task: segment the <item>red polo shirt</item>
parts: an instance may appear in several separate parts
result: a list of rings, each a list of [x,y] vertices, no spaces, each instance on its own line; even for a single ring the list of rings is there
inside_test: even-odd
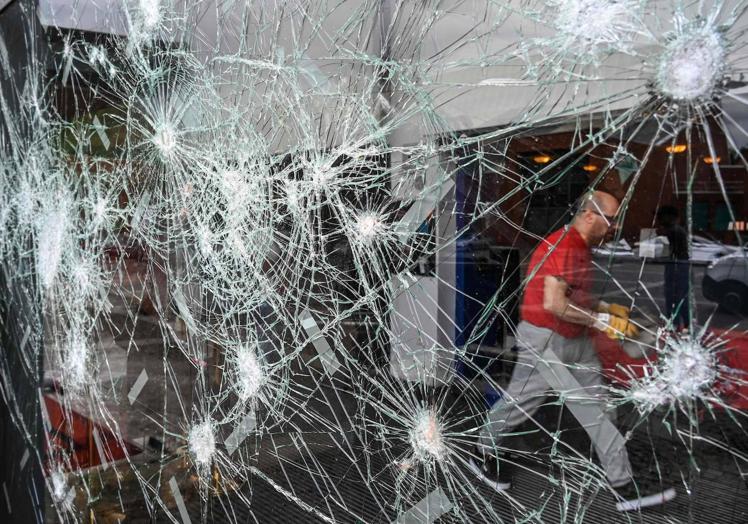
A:
[[[593,305],[589,294],[591,287],[591,262],[590,249],[582,237],[574,227],[564,227],[552,233],[542,241],[532,254],[527,275],[529,279],[525,289],[520,311],[522,319],[536,326],[550,329],[567,338],[579,337],[586,333],[586,326],[563,321],[543,308],[544,282],[545,276],[550,275],[562,278],[569,286],[568,296],[573,303],[588,308]]]

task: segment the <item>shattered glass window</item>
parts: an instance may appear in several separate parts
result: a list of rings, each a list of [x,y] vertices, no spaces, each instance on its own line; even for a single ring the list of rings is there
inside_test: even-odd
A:
[[[748,3],[744,0],[1,0],[0,7],[0,438],[1,522],[174,523],[319,522],[365,523],[512,522],[748,522],[748,254],[743,239],[748,227]]]

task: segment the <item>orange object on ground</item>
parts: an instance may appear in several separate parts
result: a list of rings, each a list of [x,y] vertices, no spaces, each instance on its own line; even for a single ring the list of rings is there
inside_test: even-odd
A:
[[[63,456],[71,459],[70,469],[82,469],[125,458],[125,456],[139,454],[142,450],[136,446],[119,438],[109,429],[74,410],[67,410],[60,401],[57,394],[45,394],[43,397],[50,424],[50,430],[47,453],[49,463],[56,463],[64,468],[68,464],[63,460]],[[95,433],[99,436],[97,444]]]

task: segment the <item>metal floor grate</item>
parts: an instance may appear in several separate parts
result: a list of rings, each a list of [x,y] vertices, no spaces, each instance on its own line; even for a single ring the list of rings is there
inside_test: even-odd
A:
[[[689,480],[690,494],[686,492],[677,467],[669,472],[670,480],[679,493],[675,500],[662,507],[625,515],[614,511],[612,494],[599,492],[589,503],[582,522],[611,524],[630,523],[652,524],[697,522],[702,523],[733,523],[748,522],[748,490],[728,453],[700,453],[703,465],[699,475]],[[316,456],[324,471],[327,483],[334,483],[337,492],[334,498],[345,501],[346,509],[341,508],[319,492],[320,478],[314,479],[308,472],[286,468],[268,472],[269,476],[287,489],[292,484],[294,495],[307,504],[330,516],[337,522],[352,524],[358,522],[384,523],[394,521],[395,517],[391,509],[384,510],[378,506],[388,494],[381,493],[375,498],[358,473],[340,453],[326,452]],[[210,521],[218,523],[245,522],[258,522],[264,524],[279,524],[325,522],[320,518],[289,501],[265,481],[255,477],[252,482],[251,509],[239,503],[230,505],[234,516],[229,518],[216,512]],[[548,500],[542,512],[527,522],[562,523],[562,495],[550,483],[539,480],[541,476],[528,471],[518,470],[511,494],[517,501],[530,508],[537,508],[539,500]],[[495,512],[508,523],[517,522],[528,516],[516,513],[502,495],[495,494],[475,481],[484,499],[490,501]],[[629,449],[635,463],[637,455],[651,457],[652,442],[639,440],[630,444]],[[462,506],[471,521],[484,522],[475,508],[463,501],[454,501]],[[387,467],[383,460],[375,460],[371,464],[372,472]],[[437,520],[438,523],[458,522],[453,516],[447,515]],[[193,522],[199,522],[199,511],[196,506]],[[394,495],[391,485],[380,489],[391,491],[389,495]],[[681,460],[680,467],[688,466]],[[387,484],[380,479],[379,485]]]

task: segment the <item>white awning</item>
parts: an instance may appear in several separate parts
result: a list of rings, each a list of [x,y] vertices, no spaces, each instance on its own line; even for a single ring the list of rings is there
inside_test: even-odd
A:
[[[124,35],[128,34],[124,2],[119,0],[39,0],[37,14],[42,25],[61,28],[111,34]],[[0,5],[7,2],[7,0],[0,0]]]

